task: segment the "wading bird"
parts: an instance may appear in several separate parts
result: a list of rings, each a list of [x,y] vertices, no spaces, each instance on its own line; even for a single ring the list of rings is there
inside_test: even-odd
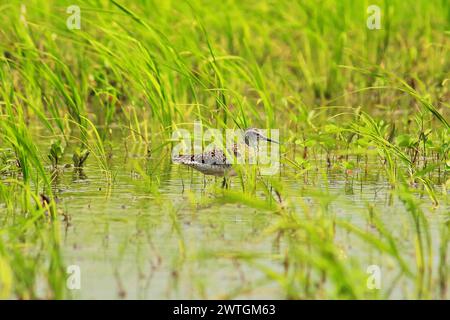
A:
[[[201,172],[206,175],[220,176],[224,177],[223,183],[222,187],[226,185],[226,177],[237,175],[232,166],[233,160],[229,157],[238,157],[242,151],[242,147],[235,142],[230,149],[226,153],[219,149],[215,148],[204,153],[185,155],[181,155],[173,157],[173,162],[191,167]],[[245,147],[252,149],[258,149],[259,141],[264,140],[269,142],[280,143],[267,137],[258,129],[254,128],[249,128],[243,134],[243,139],[245,143]]]

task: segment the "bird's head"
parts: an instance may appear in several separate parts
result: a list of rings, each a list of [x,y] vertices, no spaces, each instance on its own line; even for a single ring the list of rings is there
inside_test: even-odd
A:
[[[244,140],[247,145],[250,146],[258,145],[259,141],[266,141],[279,144],[279,142],[271,139],[265,136],[261,130],[256,128],[250,128],[245,130],[244,135]]]

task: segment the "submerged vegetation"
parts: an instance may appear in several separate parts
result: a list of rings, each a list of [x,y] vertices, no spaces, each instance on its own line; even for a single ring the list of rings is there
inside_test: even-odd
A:
[[[80,3],[80,28],[68,28],[72,1],[12,1],[0,5],[0,252],[0,298],[32,299],[37,298],[231,298],[320,299],[400,298],[449,299],[450,212],[449,208],[450,136],[450,2],[446,1],[269,1],[154,1],[88,0]],[[280,173],[264,177],[245,165],[227,188],[221,188],[220,179],[204,178],[200,173],[171,164],[172,133],[179,128],[192,130],[196,121],[206,128],[263,128],[280,130]],[[381,8],[381,29],[370,30],[366,25],[367,7],[373,3]],[[81,266],[81,289],[73,290],[67,287],[68,265]]]

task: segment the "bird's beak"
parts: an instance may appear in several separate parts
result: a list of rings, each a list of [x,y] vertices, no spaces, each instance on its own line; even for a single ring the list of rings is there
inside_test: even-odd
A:
[[[273,143],[280,144],[278,141],[267,138],[266,139],[265,137],[266,141]]]

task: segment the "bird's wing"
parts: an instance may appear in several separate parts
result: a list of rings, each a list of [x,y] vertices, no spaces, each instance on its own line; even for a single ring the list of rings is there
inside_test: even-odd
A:
[[[184,155],[180,155],[173,158],[174,163],[179,163],[187,165],[204,163],[213,165],[228,164],[228,162],[225,154],[222,150],[218,149],[214,149],[200,154]]]

